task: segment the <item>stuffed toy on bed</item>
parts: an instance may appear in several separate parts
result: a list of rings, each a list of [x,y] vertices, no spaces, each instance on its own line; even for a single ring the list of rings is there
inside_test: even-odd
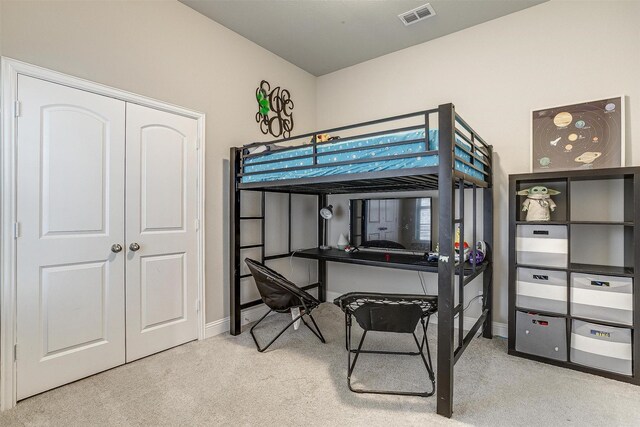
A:
[[[527,211],[526,221],[550,221],[550,213],[555,210],[556,206],[555,202],[551,198],[550,196],[561,194],[560,192],[543,186],[535,186],[517,192],[517,195],[528,196],[522,205],[522,211]]]
[[[331,136],[331,135],[327,133],[322,133],[324,134],[316,134],[315,137],[315,142],[318,143],[330,141],[339,139],[341,137],[337,136]],[[312,137],[310,141],[310,143],[314,143],[314,137]]]

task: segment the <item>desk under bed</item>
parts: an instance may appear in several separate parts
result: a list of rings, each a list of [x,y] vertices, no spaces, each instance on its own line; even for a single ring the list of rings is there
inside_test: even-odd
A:
[[[242,250],[261,247],[263,262],[294,255],[318,260],[318,282],[305,288],[317,288],[319,300],[324,301],[326,293],[327,262],[338,262],[434,272],[438,275],[437,413],[449,417],[453,414],[453,366],[482,327],[485,338],[492,338],[492,255],[490,251],[484,264],[470,268],[456,264],[454,253],[456,229],[460,232],[460,245],[466,239],[475,242],[481,226],[483,240],[491,247],[493,242],[492,149],[455,111],[453,104],[444,104],[434,109],[345,126],[272,141],[230,148],[230,331],[233,336],[241,333],[241,310],[261,304],[261,300],[242,302],[240,296],[241,282],[249,276],[241,273]],[[265,256],[265,193],[289,193],[289,232],[291,228],[291,194],[312,194],[318,196],[318,206],[326,206],[328,195],[335,194],[408,191],[438,190],[439,239],[440,262],[428,265],[411,255],[397,255],[395,264],[379,260],[367,253],[349,256],[334,251],[324,252],[315,248],[293,254],[290,234],[288,252]],[[483,300],[482,315],[465,335],[463,309],[464,287],[481,273],[483,278]],[[242,217],[240,212],[241,190],[262,192],[262,216]],[[261,244],[244,246],[240,242],[241,223],[247,219],[262,220]],[[317,142],[317,136],[381,126],[393,128],[362,133],[326,142]],[[472,215],[471,230],[465,234],[465,191],[472,191]],[[482,198],[483,221],[481,225],[477,224],[478,192]],[[419,124],[397,127],[392,126],[407,119],[418,120]],[[325,232],[323,221],[318,217],[318,242]],[[454,301],[456,281],[458,286],[458,301]],[[458,331],[454,330],[457,315]]]

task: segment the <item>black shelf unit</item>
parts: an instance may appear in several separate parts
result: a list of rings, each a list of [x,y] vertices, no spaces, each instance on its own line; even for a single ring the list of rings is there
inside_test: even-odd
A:
[[[230,237],[229,241],[230,333],[235,336],[242,332],[241,310],[261,304],[261,300],[242,302],[240,289],[248,275],[241,274],[242,251],[249,246],[241,246],[241,191],[261,192],[261,214],[250,218],[261,220],[261,258],[262,262],[294,256],[316,259],[318,264],[318,282],[308,286],[317,288],[319,300],[326,301],[327,262],[340,262],[411,270],[436,272],[438,277],[437,413],[450,418],[453,411],[454,366],[480,329],[484,338],[492,338],[493,270],[491,249],[487,255],[485,263],[471,268],[461,268],[454,262],[455,228],[460,227],[460,245],[464,240],[475,241],[479,230],[490,249],[493,245],[493,148],[456,112],[453,104],[448,103],[433,109],[391,117],[260,143],[230,148]],[[437,189],[439,198],[439,249],[442,261],[432,264],[413,258],[391,254],[392,263],[364,252],[350,256],[335,252],[321,253],[316,249],[293,252],[291,245],[291,194],[304,194],[316,196],[319,207],[327,205],[327,197],[332,194],[409,191],[420,191]],[[299,147],[290,143],[317,141],[317,135],[352,130],[358,132],[369,126],[385,125],[391,127],[406,119],[421,120],[419,125],[390,129],[383,132],[365,133],[344,138],[339,141],[401,131],[423,129],[428,136],[433,123],[437,123],[438,135],[438,149],[413,153],[409,156],[438,155],[438,165],[414,168],[279,180],[264,182],[244,182],[243,178],[256,173],[245,171],[245,160],[260,154],[251,154],[247,148],[285,142],[292,147],[281,148],[278,152]],[[289,241],[287,252],[269,255],[265,254],[265,196],[270,193],[289,193]],[[465,286],[479,273],[483,273],[483,304],[481,316],[465,335],[464,316],[456,316],[463,308]],[[473,221],[465,235],[464,206],[465,190],[472,190]],[[318,162],[318,147],[325,143],[312,142],[313,153],[306,157],[315,169],[323,167]],[[454,165],[462,163],[481,173],[483,180],[459,171]],[[317,221],[318,242],[322,241],[326,231],[323,220],[318,214]],[[476,215],[481,200],[483,216],[482,224],[477,224]],[[472,157],[469,162],[460,157],[458,149]],[[456,192],[460,203],[456,204]]]
[[[616,168],[509,175],[509,292],[508,299],[509,314],[508,354],[600,376],[640,386],[640,292],[636,272],[640,271],[640,195],[640,167],[623,167]],[[572,315],[571,304],[571,273],[579,273],[629,278],[633,279],[633,312],[631,325]],[[632,374],[628,375],[575,363],[571,359],[571,340],[572,324],[573,320],[611,327],[631,330]],[[567,361],[556,360],[516,350],[516,312],[534,313],[544,316],[558,317],[566,319]],[[568,261],[566,267],[554,267],[526,264],[518,264],[516,260],[516,243],[517,227],[523,225],[555,225],[567,227],[568,249]],[[525,308],[517,306],[517,268],[540,269],[566,273],[567,281],[567,307],[565,313]],[[605,219],[575,220],[572,216],[572,183],[583,183],[587,181],[609,181],[611,180],[622,181],[623,203],[622,218],[613,220]],[[571,245],[572,233],[576,234],[576,227],[589,227],[593,230],[603,227],[617,227],[623,229],[624,249],[623,266],[601,265],[596,262],[573,262]],[[551,221],[525,221],[520,206],[525,197],[516,195],[517,190],[533,185],[547,185],[551,187],[559,183],[563,186],[565,193],[558,198],[553,197],[557,205],[563,204],[560,214],[552,214]]]

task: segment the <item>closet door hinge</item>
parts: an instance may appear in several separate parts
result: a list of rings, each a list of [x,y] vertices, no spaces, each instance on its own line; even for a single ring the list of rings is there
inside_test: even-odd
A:
[[[19,100],[16,100],[14,104],[14,115],[16,118],[21,116],[21,104]]]
[[[195,229],[197,232],[200,228],[200,221],[199,219],[195,219]]]
[[[17,361],[17,344],[14,345],[13,358],[14,362]]]
[[[196,300],[195,307],[196,312],[200,313],[201,307],[200,300],[198,300],[200,299]]]
[[[13,229],[14,228],[13,232],[14,236],[14,239],[18,239],[16,238],[20,237],[20,223],[15,221]]]

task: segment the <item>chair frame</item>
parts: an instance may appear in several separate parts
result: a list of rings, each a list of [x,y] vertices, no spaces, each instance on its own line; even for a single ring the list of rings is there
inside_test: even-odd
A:
[[[422,339],[419,341],[415,331],[411,333],[417,347],[418,351],[412,352],[404,352],[373,350],[364,350],[362,349],[368,330],[364,330],[356,349],[352,347],[352,325],[353,309],[347,304],[343,305],[342,301],[345,297],[361,295],[363,297],[373,299],[378,297],[381,305],[383,300],[387,303],[396,303],[402,301],[425,299],[424,296],[416,295],[412,296],[406,295],[378,294],[370,293],[349,293],[338,298],[333,302],[342,308],[345,313],[345,346],[347,351],[348,359],[347,383],[350,390],[356,393],[383,394],[409,396],[428,397],[432,396],[435,392],[435,378],[427,336],[427,330],[430,317],[435,311],[429,311],[423,314],[419,320],[423,334]],[[427,371],[429,379],[431,382],[431,389],[423,392],[404,391],[392,390],[383,390],[356,388],[352,385],[351,378],[360,354],[385,354],[415,356],[420,356]],[[352,353],[355,355],[352,362]],[[426,348],[426,358],[424,353]]]
[[[323,343],[326,343],[325,339],[322,334],[315,320],[311,314],[311,310],[304,305],[302,307],[298,306],[301,310],[301,314],[292,319],[274,338],[273,337],[265,347],[261,347],[254,332],[254,330],[267,316],[273,312],[284,313],[290,313],[291,309],[287,309],[286,311],[275,310],[271,309],[260,318],[250,329],[250,333],[254,341],[259,352],[263,352],[269,348],[282,334],[298,320],[302,320],[303,324]],[[315,330],[303,319],[306,314],[311,320],[315,328]]]
[[[277,272],[256,261],[246,258],[245,262],[252,267],[261,270],[266,275],[270,276],[275,279],[272,283],[296,296],[300,300],[301,304],[295,305],[282,310],[270,308],[250,329],[250,333],[259,352],[264,352],[288,329],[299,319],[322,343],[327,343],[321,331],[311,313],[314,309],[320,305],[319,301]],[[300,308],[300,314],[294,318],[273,338],[263,347],[261,347],[254,331],[259,324],[270,314],[274,312],[286,314],[291,312],[295,308]],[[309,317],[314,327],[313,329],[304,319],[305,315]]]

